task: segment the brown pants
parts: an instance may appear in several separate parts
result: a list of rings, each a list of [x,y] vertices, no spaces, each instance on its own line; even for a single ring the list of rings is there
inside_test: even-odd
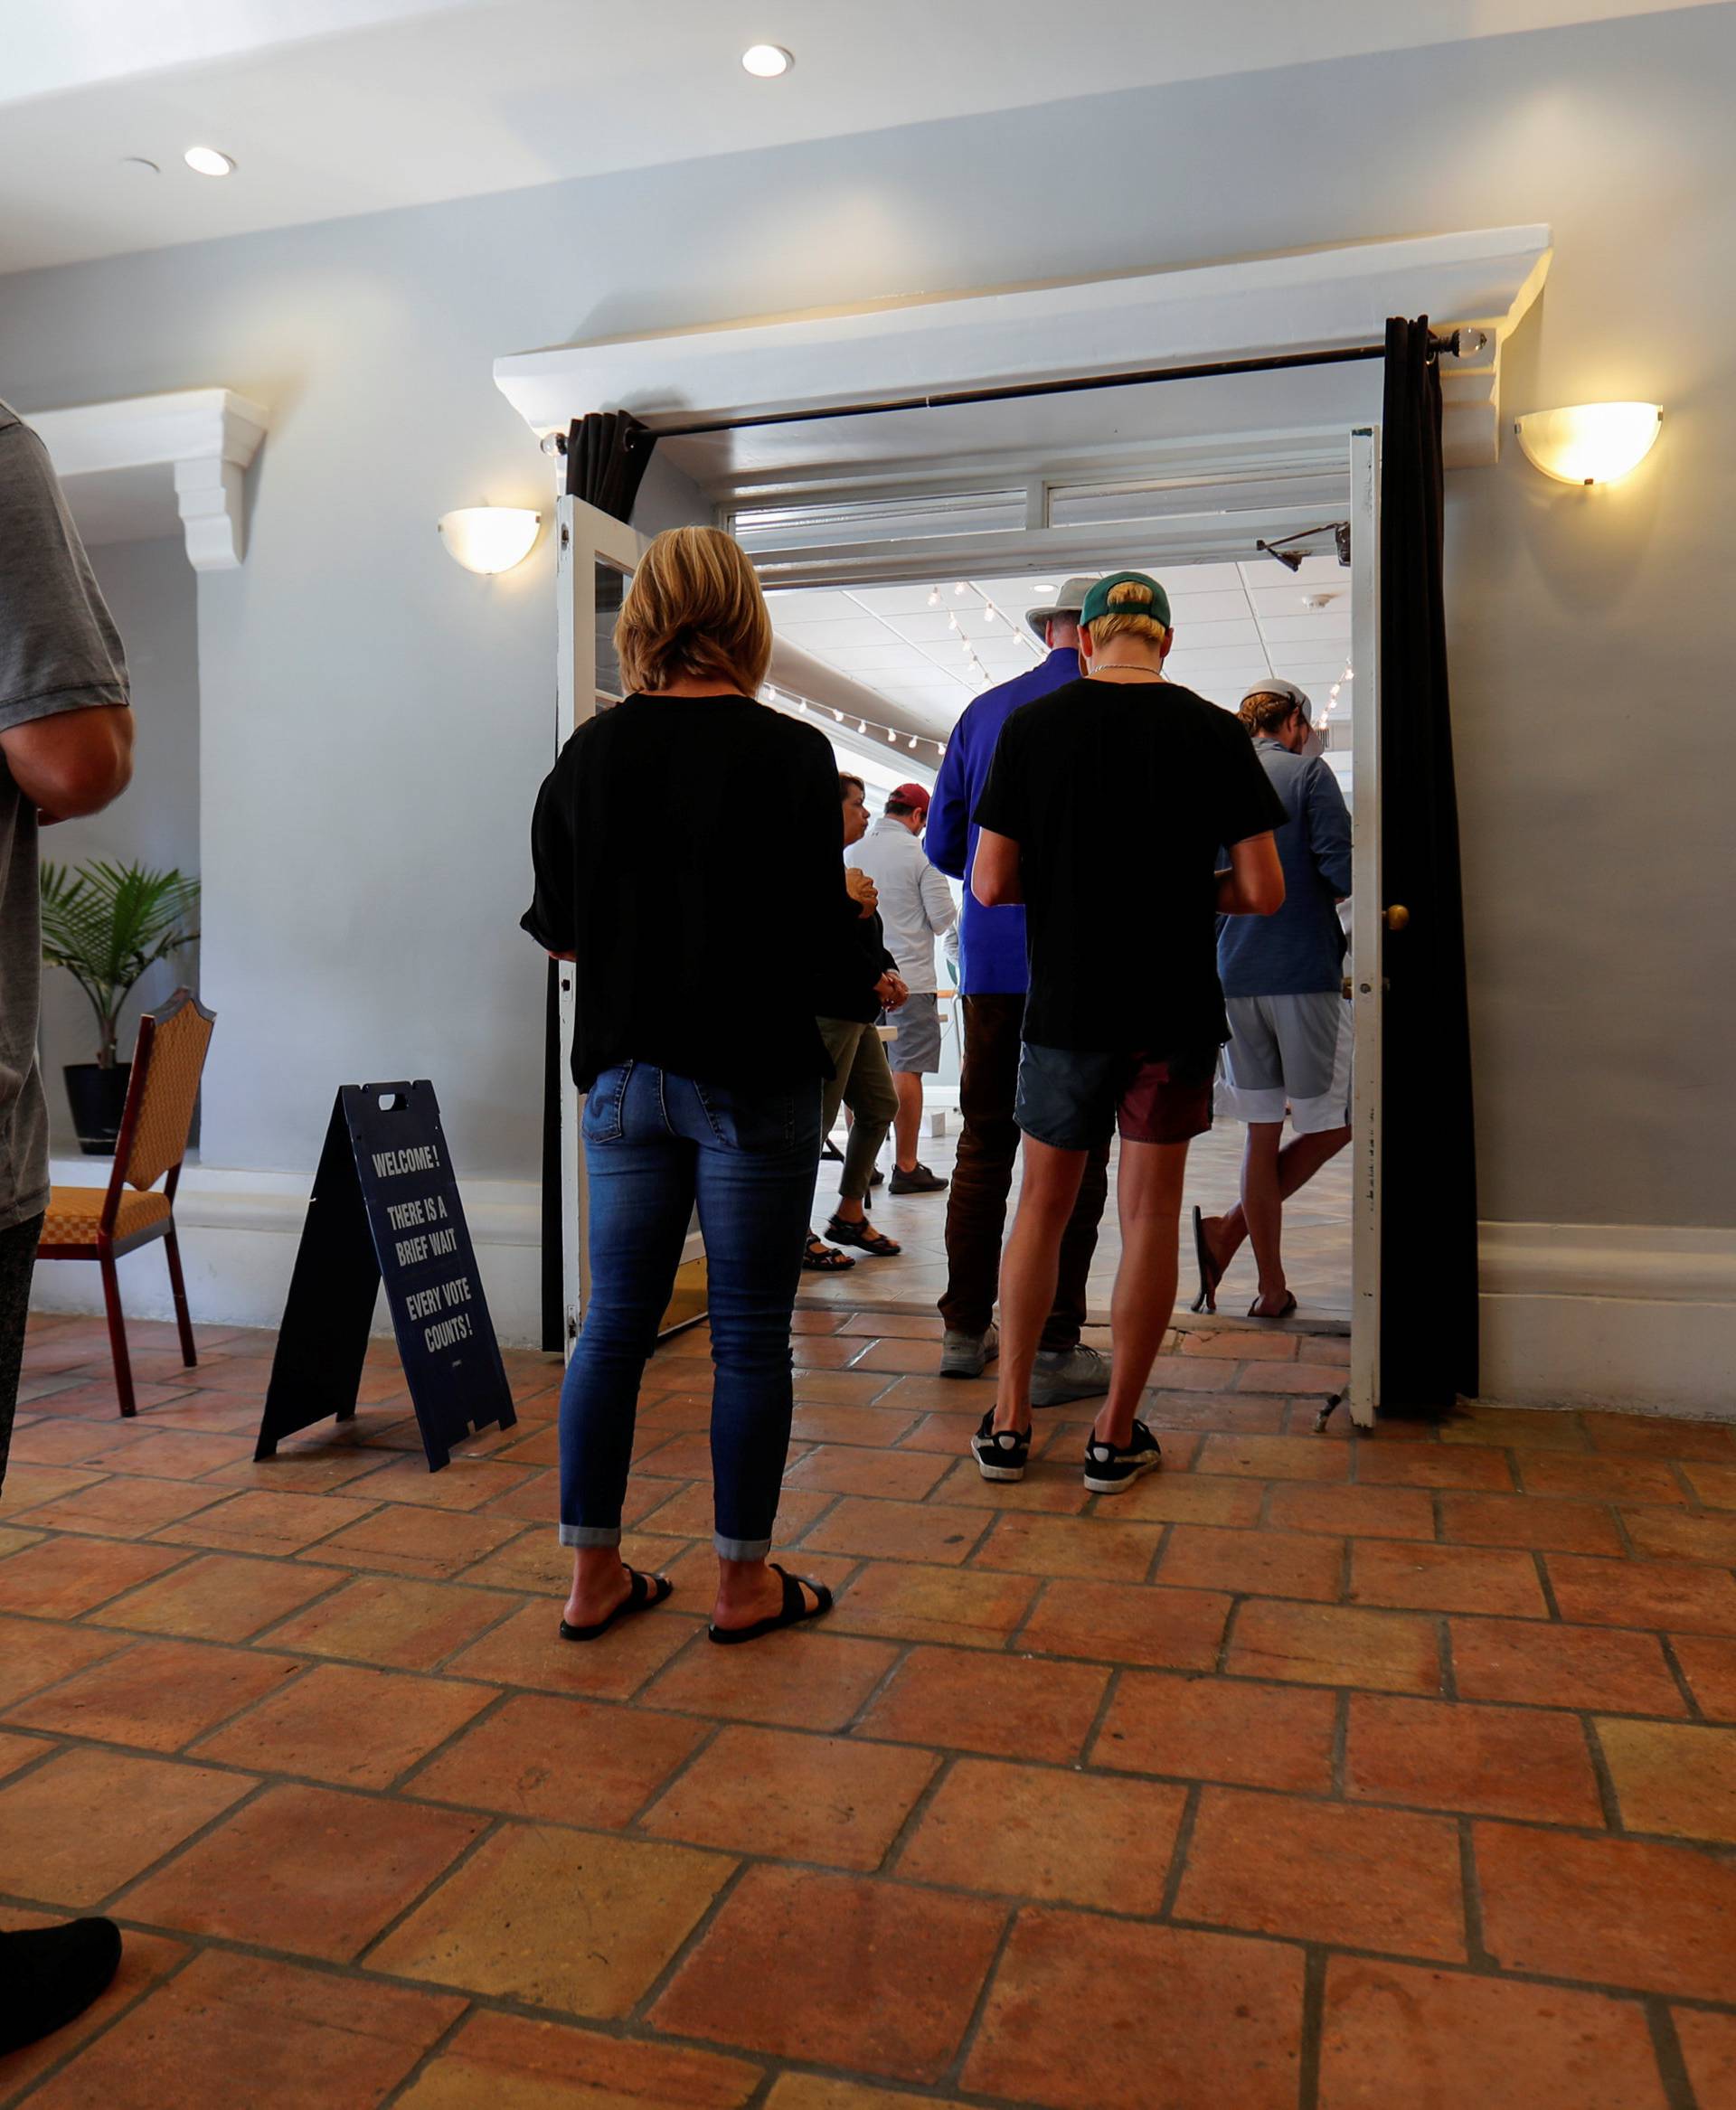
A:
[[[946,1233],[948,1285],[939,1307],[948,1330],[981,1335],[990,1322],[997,1290],[1006,1205],[1021,1135],[1014,1118],[1024,997],[1016,994],[992,994],[961,998],[964,1047],[959,1095],[962,1128],[948,1197]],[[1062,1239],[1055,1304],[1040,1337],[1042,1351],[1067,1350],[1076,1345],[1086,1315],[1087,1281],[1107,1195],[1108,1139],[1088,1155],[1079,1195]]]

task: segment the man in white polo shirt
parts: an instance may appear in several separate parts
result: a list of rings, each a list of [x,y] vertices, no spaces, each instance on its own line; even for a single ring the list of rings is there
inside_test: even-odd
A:
[[[852,862],[872,878],[877,890],[885,940],[910,994],[896,1013],[884,1016],[898,1031],[887,1052],[899,1102],[894,1129],[895,1163],[887,1192],[892,1195],[940,1192],[948,1183],[919,1162],[916,1153],[923,1100],[922,1076],[939,1069],[940,1046],[934,941],[954,927],[958,913],[947,881],[924,854],[920,840],[927,823],[930,795],[921,785],[909,782],[893,789],[881,819],[852,852]]]

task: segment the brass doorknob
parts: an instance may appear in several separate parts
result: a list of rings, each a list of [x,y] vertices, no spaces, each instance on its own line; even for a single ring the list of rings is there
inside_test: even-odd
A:
[[[1383,918],[1386,928],[1390,931],[1402,930],[1410,923],[1410,912],[1406,907],[1394,903],[1384,909]]]

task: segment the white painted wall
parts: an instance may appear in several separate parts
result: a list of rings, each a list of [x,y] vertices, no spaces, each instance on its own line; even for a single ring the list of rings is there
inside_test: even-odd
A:
[[[1449,502],[1452,646],[1469,909],[1483,1215],[1505,1224],[1730,1228],[1736,1208],[1724,1130],[1736,1002],[1724,848],[1736,731],[1727,696],[1727,469],[1736,454],[1736,139],[1727,120],[1736,10],[1724,5],[1636,21],[1283,71],[761,152],[0,280],[0,389],[24,410],[219,380],[272,407],[273,429],[254,473],[248,563],[200,586],[205,990],[222,1015],[207,1090],[205,1154],[214,1163],[306,1170],[338,1081],[412,1070],[438,1080],[462,1173],[527,1180],[536,1168],[542,964],[514,927],[528,890],[525,816],[547,758],[552,625],[548,546],[503,580],[473,579],[441,554],[432,523],[457,504],[546,504],[547,466],[488,379],[503,350],[784,308],[1466,227],[1549,221],[1558,247],[1546,293],[1507,354],[1507,411],[1607,396],[1652,396],[1667,406],[1662,441],[1628,485],[1590,496],[1544,482],[1518,456],[1455,478]],[[1611,1390],[1640,1395],[1640,1367],[1610,1374]]]

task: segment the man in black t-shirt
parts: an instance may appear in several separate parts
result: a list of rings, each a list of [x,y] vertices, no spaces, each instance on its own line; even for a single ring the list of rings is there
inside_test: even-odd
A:
[[[1229,1035],[1216,967],[1216,917],[1271,913],[1283,903],[1283,879],[1272,834],[1286,817],[1240,721],[1162,674],[1174,636],[1166,595],[1153,579],[1123,571],[1096,582],[1081,612],[1079,648],[1085,676],[1015,711],[1005,724],[974,818],[980,832],[971,886],[985,906],[1024,903],[1031,975],[1015,1114],[1025,1138],[1020,1207],[1003,1261],[998,1400],[971,1442],[985,1479],[1022,1479],[1029,1451],[1031,1374],[1042,1325],[1054,1295],[1060,1246],[1090,1151],[1118,1126],[1122,1146],[1117,1182],[1124,1248],[1112,1303],[1115,1354],[1111,1388],[1085,1450],[1084,1484],[1093,1493],[1112,1493],[1160,1463],[1158,1444],[1135,1413],[1174,1306],[1182,1192],[1188,1140],[1209,1128],[1216,1050]],[[1216,870],[1218,847],[1228,844],[1230,870]]]

